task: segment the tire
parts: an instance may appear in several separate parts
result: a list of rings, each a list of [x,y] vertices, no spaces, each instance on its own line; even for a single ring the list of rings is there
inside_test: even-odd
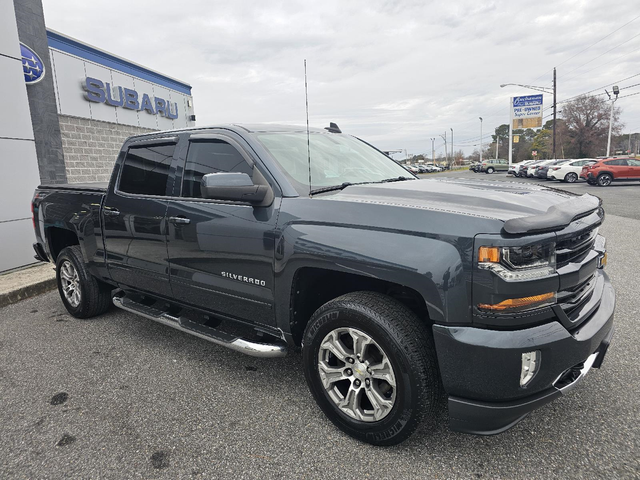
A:
[[[90,318],[101,314],[107,311],[111,305],[111,287],[99,281],[88,272],[84,263],[80,247],[78,245],[64,248],[57,257],[56,264],[56,276],[59,294],[65,307],[70,314],[77,318]]]
[[[612,175],[607,173],[602,173],[604,174],[600,174],[597,178],[597,185],[603,187],[609,186],[612,183],[613,179]]]
[[[332,422],[341,430],[356,439],[375,445],[396,445],[410,436],[425,417],[434,417],[441,390],[433,341],[427,328],[411,310],[391,297],[373,292],[353,292],[329,301],[313,314],[304,332],[302,353],[307,384],[318,405]],[[376,375],[387,358],[391,373],[384,378],[394,380],[395,386]],[[352,409],[346,404],[342,410],[337,402],[347,399],[352,391],[357,391]],[[358,338],[371,341],[361,350],[363,356],[354,358]],[[324,348],[329,344],[342,346],[341,354],[346,361],[340,361],[335,349]],[[387,407],[376,409],[369,398],[381,398],[385,398],[377,403]],[[339,379],[332,382],[328,374],[331,367]]]
[[[564,181],[568,183],[574,183],[578,181],[578,175],[574,172],[570,172],[565,175]]]
[[[487,174],[493,174],[495,170],[491,167],[489,167],[486,171]]]

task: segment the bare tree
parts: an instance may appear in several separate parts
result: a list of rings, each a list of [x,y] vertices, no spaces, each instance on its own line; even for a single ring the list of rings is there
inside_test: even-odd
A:
[[[565,149],[570,158],[579,158],[594,157],[605,154],[608,134],[610,110],[610,103],[601,96],[589,96],[583,95],[564,105],[562,111],[562,116],[566,123]],[[613,133],[618,134],[622,129],[623,125],[620,121],[620,108],[616,107],[613,111]]]

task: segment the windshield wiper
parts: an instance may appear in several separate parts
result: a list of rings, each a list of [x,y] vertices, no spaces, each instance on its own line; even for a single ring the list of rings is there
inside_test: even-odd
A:
[[[324,187],[316,189],[310,191],[310,195],[334,191],[338,191],[350,186],[359,185],[371,184],[378,183],[385,183],[402,181],[409,180],[415,180],[415,178],[400,176],[399,177],[391,178],[378,181],[356,182],[345,182],[339,185]]]
[[[393,178],[385,179],[374,183],[385,183],[402,181],[411,180],[415,180],[415,178],[413,177],[408,177],[401,176]]]
[[[350,186],[358,184],[358,183],[345,182],[340,185],[329,186],[316,189],[310,191],[310,195],[314,195],[320,193],[335,191],[342,190],[347,187]]]

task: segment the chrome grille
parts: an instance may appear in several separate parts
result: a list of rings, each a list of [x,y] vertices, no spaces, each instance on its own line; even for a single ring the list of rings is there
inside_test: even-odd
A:
[[[556,246],[556,261],[558,269],[572,262],[579,262],[583,260],[594,245],[598,230],[595,227],[594,229],[584,232],[576,236],[559,242]]]

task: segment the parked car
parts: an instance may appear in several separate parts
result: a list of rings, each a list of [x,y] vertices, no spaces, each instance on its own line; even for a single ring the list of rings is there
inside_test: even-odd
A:
[[[537,178],[544,179],[548,179],[548,172],[550,167],[561,165],[569,161],[570,160],[563,159],[559,160],[555,160],[545,164],[539,165],[536,169],[535,174]]]
[[[416,165],[415,165],[419,172],[420,173],[428,173],[429,171],[429,170],[426,165],[422,164],[418,164]]]
[[[521,161],[523,162],[516,163],[512,163],[512,164],[507,173],[516,176],[520,176],[520,173],[523,166],[527,165],[533,161]]]
[[[410,172],[415,175],[419,173],[420,173],[419,169],[416,167],[412,165],[403,165],[404,168]]]
[[[547,173],[547,178],[555,180],[558,180],[569,183],[573,183],[579,180],[583,165],[584,166],[596,162],[596,159],[580,159],[576,160],[568,160],[567,162],[560,165],[551,166]]]
[[[527,170],[526,177],[531,178],[536,177],[536,169],[540,166],[553,162],[555,160],[541,160],[530,164],[527,166]]]
[[[640,181],[640,160],[629,158],[611,158],[602,160],[596,162],[582,167],[582,171],[580,177],[585,179],[590,185],[607,186],[614,182],[623,181]]]
[[[488,174],[492,174],[495,172],[507,172],[509,167],[508,160],[502,159],[487,159],[482,162],[479,167],[479,170]]]
[[[36,258],[56,264],[58,290],[65,309],[77,319],[104,314],[111,305],[233,350],[260,357],[280,357],[298,348],[309,391],[320,408],[339,429],[360,440],[378,445],[396,445],[414,432],[422,418],[437,418],[437,400],[446,395],[451,429],[465,433],[494,434],[507,430],[533,410],[571,391],[592,368],[600,368],[613,334],[614,292],[604,268],[606,261],[605,239],[597,232],[605,217],[600,200],[592,195],[577,195],[530,185],[436,178],[419,180],[373,147],[339,131],[272,125],[256,126],[229,125],[148,133],[128,138],[121,148],[109,183],[39,186],[32,203]],[[288,372],[273,368],[272,384]],[[243,362],[233,359],[226,368],[242,368]],[[582,411],[579,418],[589,422],[590,411]],[[312,165],[304,153],[310,147]],[[80,322],[73,328],[92,328]],[[142,373],[145,365],[132,365]],[[196,382],[192,388],[208,390]],[[145,335],[144,327],[132,334]]]

